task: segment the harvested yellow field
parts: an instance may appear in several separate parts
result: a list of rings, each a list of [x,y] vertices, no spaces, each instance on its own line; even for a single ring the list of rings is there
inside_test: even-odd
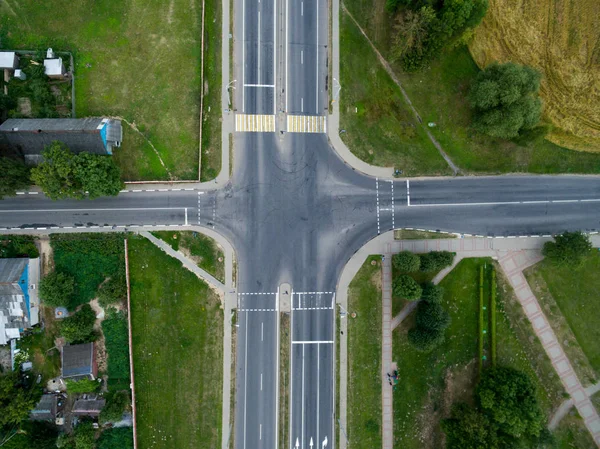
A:
[[[472,55],[478,65],[484,67],[493,61],[504,62],[510,61],[533,66],[543,73],[541,96],[544,101],[544,115],[555,127],[546,138],[559,145],[576,150],[600,152],[600,3],[596,0],[490,0],[489,10],[486,17],[476,31],[475,36],[469,47]]]

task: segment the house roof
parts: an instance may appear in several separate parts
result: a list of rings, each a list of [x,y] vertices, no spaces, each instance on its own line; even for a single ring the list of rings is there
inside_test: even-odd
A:
[[[12,258],[10,259],[0,259],[0,284],[14,284],[18,282],[24,270],[28,263],[28,258]]]
[[[27,302],[29,298],[27,295],[29,286],[27,273],[27,269],[29,260],[21,258],[13,259],[0,259],[0,345],[6,344],[12,339],[20,337],[20,330],[25,328],[30,327],[30,323]]]
[[[122,138],[121,121],[107,118],[93,118],[71,119],[9,119],[0,125],[0,142],[19,151],[27,157],[41,154],[44,148],[56,141],[63,142],[73,153],[86,152],[101,154],[111,153],[113,145],[119,145]]]
[[[72,377],[83,376],[93,374],[93,357],[94,347],[93,343],[85,343],[87,344],[69,345],[63,347],[62,356],[62,378]]]
[[[57,75],[63,75],[64,71],[64,67],[63,63],[62,58],[55,58],[53,59],[44,59],[45,74],[48,76]]]
[[[15,67],[15,52],[0,52],[0,69],[3,69],[7,68],[11,69]]]
[[[30,411],[30,416],[32,420],[45,420],[52,421],[55,419],[57,412],[57,399],[56,395],[52,394],[44,394],[34,409]]]
[[[72,414],[78,416],[98,416],[100,412],[105,405],[106,402],[105,399],[78,399],[74,404],[72,410]]]

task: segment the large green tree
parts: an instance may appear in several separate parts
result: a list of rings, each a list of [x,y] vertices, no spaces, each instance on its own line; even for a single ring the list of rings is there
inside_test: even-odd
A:
[[[57,307],[61,306],[66,307],[70,303],[75,291],[75,281],[73,277],[61,272],[55,271],[44,277],[40,283],[40,297],[46,304],[52,307]]]
[[[15,436],[10,431],[7,437],[6,442],[2,445],[2,449],[56,449],[56,442],[58,434],[56,426],[52,423],[33,421],[25,421]],[[17,432],[16,428],[13,432]]]
[[[31,170],[31,179],[40,186],[46,195],[52,199],[58,199],[69,198],[82,199],[86,197],[93,198],[104,196],[116,196],[124,185],[120,179],[120,169],[115,163],[111,156],[86,153],[73,154],[70,150],[59,142],[55,142],[43,151],[44,161]]]
[[[30,185],[30,168],[20,159],[8,157],[0,157],[0,199],[6,196],[11,196],[15,195],[17,190],[28,188]]]
[[[101,436],[98,442],[98,449],[133,449],[133,432],[131,427],[120,427],[118,428],[112,428],[104,431]]]
[[[0,375],[0,427],[17,425],[27,418],[31,409],[35,406],[40,395],[37,389],[33,386],[27,384],[19,376],[18,372],[11,372],[9,373]]]
[[[479,132],[495,137],[508,139],[518,136],[520,131],[534,128],[540,120],[542,105],[538,95],[540,84],[541,74],[531,67],[512,63],[499,64],[493,62],[476,76],[469,93],[469,99],[473,112],[473,128]]]
[[[403,251],[393,256],[392,261],[394,267],[401,271],[408,272],[414,272],[419,271],[421,261],[418,255],[409,251]]]
[[[555,264],[577,266],[581,264],[587,255],[591,253],[592,249],[592,245],[587,235],[580,232],[565,232],[562,234],[555,236],[554,241],[546,242],[541,253]]]
[[[420,286],[413,278],[408,275],[399,275],[393,282],[393,292],[395,296],[411,301],[421,298],[422,290]]]
[[[62,320],[60,328],[62,336],[70,343],[82,343],[92,341],[94,338],[94,332],[93,327],[95,322],[96,316],[93,310],[89,304],[84,304],[76,313]]]

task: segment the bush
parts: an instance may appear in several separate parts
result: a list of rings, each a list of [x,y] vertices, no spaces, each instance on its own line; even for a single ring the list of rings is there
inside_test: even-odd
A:
[[[580,232],[565,232],[562,234],[555,236],[555,241],[545,242],[543,249],[542,254],[552,262],[558,265],[564,265],[579,266],[583,261],[592,251],[592,245],[587,235]]]
[[[421,261],[419,256],[409,251],[403,251],[394,255],[392,261],[395,268],[401,271],[406,272],[414,272],[419,271]]]
[[[98,449],[133,449],[133,431],[131,427],[120,427],[118,428],[113,428],[105,430],[102,434],[98,442]]]
[[[36,246],[34,237],[23,235],[6,235],[4,236],[0,236],[0,258],[11,258],[24,257],[35,258],[39,257],[39,252]]]
[[[431,272],[438,271],[444,268],[451,266],[453,262],[454,258],[454,253],[446,251],[433,251],[421,255],[421,266],[420,268],[422,272]]]
[[[416,315],[416,323],[417,327],[430,330],[439,331],[444,331],[449,325],[451,320],[449,314],[444,310],[440,304],[436,303],[429,303],[422,300],[418,305]]]
[[[62,320],[60,327],[61,335],[70,343],[84,343],[93,341],[95,337],[93,327],[97,316],[89,304],[85,304],[74,314]]]
[[[52,307],[66,307],[70,304],[75,291],[75,282],[74,278],[64,273],[56,271],[53,272],[44,277],[40,283],[40,296],[44,303]]]
[[[73,437],[75,444],[75,449],[95,449],[95,434],[96,432],[91,421],[86,420],[81,422],[76,426],[74,430]]]
[[[120,272],[109,278],[105,283],[103,283],[98,292],[98,297],[99,303],[104,309],[115,303],[120,302],[126,299],[127,292],[126,285],[126,280],[123,273]]]
[[[98,380],[84,379],[78,381],[66,379],[66,384],[68,393],[75,394],[96,393],[100,388],[101,384]]]
[[[30,169],[21,159],[5,157],[0,157],[0,199],[6,196],[11,196],[15,195],[17,190],[29,188],[30,184]]]
[[[393,285],[393,292],[395,296],[408,300],[416,300],[420,298],[422,293],[422,290],[419,284],[411,277],[407,275],[400,275],[394,280]]]
[[[429,352],[443,342],[445,337],[443,331],[430,330],[425,328],[417,327],[409,329],[408,337],[409,342],[418,350],[422,352]]]
[[[106,405],[102,410],[99,417],[100,423],[105,424],[109,422],[116,422],[120,421],[125,411],[129,409],[131,403],[128,391],[119,391],[108,395]]]
[[[113,307],[107,310],[107,317],[102,323],[102,328],[105,339],[105,344],[108,357],[108,375],[110,380],[121,379],[130,379],[129,351],[128,322],[124,313],[116,311]]]
[[[431,303],[440,304],[443,299],[444,294],[444,290],[441,286],[431,283],[433,282],[429,282],[423,285],[423,292],[421,298],[424,301]]]

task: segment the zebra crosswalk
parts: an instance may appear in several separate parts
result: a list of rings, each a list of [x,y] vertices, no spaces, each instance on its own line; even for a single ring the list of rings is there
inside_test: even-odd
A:
[[[326,133],[326,116],[309,116],[287,115],[287,132],[308,133]]]
[[[275,115],[242,114],[236,114],[235,119],[235,131],[240,132],[275,132]]]

